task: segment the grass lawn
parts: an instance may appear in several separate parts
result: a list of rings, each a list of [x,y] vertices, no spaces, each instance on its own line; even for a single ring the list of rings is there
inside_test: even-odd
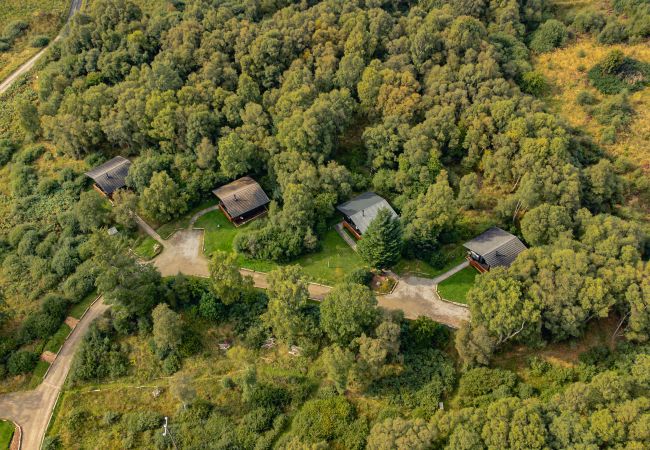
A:
[[[70,333],[71,329],[67,324],[63,323],[56,333],[51,337],[44,347],[44,351],[49,351],[53,353],[57,353],[63,344],[65,340]]]
[[[79,320],[85,311],[89,306],[97,297],[97,293],[98,292],[94,291],[89,294],[80,302],[73,306],[69,312],[69,316],[71,316]]]
[[[138,257],[145,260],[149,260],[155,257],[162,249],[160,244],[154,239],[148,235],[144,235],[137,241],[133,251]]]
[[[4,450],[9,448],[14,431],[14,424],[8,421],[0,420],[0,450]]]
[[[411,260],[407,259],[401,259],[393,269],[398,275],[403,276],[410,274],[430,278],[434,278],[444,273],[463,262],[465,257],[465,250],[461,245],[451,244],[442,248],[441,252],[445,254],[446,258],[445,264],[441,268],[436,268],[424,261],[416,259]]]
[[[473,267],[468,267],[458,272],[438,285],[438,290],[441,297],[447,300],[465,304],[467,293],[473,285],[478,272]]]
[[[329,285],[337,283],[349,272],[364,266],[361,259],[345,242],[334,229],[330,229],[321,240],[322,247],[320,251],[302,256],[290,263],[300,265],[310,280]],[[206,255],[210,255],[215,251],[220,251],[233,252],[233,240],[240,231],[246,229],[246,225],[236,228],[229,222],[221,211],[214,211],[205,215],[198,220],[195,227],[205,229],[205,238],[204,243]],[[238,260],[241,267],[264,272],[272,270],[280,265],[269,261],[252,260],[239,254]]]
[[[28,384],[27,389],[34,389],[40,385],[50,365],[47,361],[39,360],[34,371],[31,376],[30,380]]]
[[[159,226],[155,228],[157,232],[163,239],[168,239],[176,230],[187,228],[193,215],[202,210],[217,204],[216,198],[211,198],[204,200],[181,217]],[[145,218],[145,221],[150,224],[154,224],[154,222],[149,219]]]

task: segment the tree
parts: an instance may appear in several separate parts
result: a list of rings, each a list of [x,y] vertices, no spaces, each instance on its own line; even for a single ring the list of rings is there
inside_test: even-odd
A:
[[[456,202],[459,207],[470,209],[474,208],[478,204],[479,198],[479,182],[477,174],[473,172],[462,177],[460,181],[459,190]]]
[[[374,425],[371,430],[367,442],[367,450],[381,450],[402,449],[425,450],[431,448],[437,436],[434,428],[428,423],[422,419],[407,420],[400,418],[389,418]]]
[[[248,277],[243,277],[237,263],[237,256],[233,253],[227,253],[222,251],[218,251],[213,254],[209,266],[211,281],[211,286],[213,291],[223,304],[228,305],[232,304],[241,299],[244,294],[253,287],[252,278]]]
[[[545,203],[526,213],[521,222],[521,228],[524,239],[533,246],[546,245],[555,243],[561,235],[570,231],[572,227],[572,220],[566,208]]]
[[[22,129],[30,140],[36,138],[39,134],[41,130],[39,113],[37,109],[32,102],[22,100],[17,102],[16,108],[16,112],[19,118],[19,122]]]
[[[135,229],[136,225],[135,217],[138,201],[137,195],[132,191],[125,189],[120,189],[113,193],[113,207],[112,212],[113,220],[118,224],[129,230]]]
[[[344,394],[347,388],[349,373],[355,361],[353,353],[348,350],[335,345],[328,347],[323,351],[323,361],[328,378],[333,382],[336,389],[339,394]]]
[[[553,19],[549,19],[541,25],[535,32],[531,41],[530,46],[531,49],[539,53],[548,52],[563,45],[567,38],[567,33],[566,26],[557,20]]]
[[[186,204],[185,199],[181,194],[177,185],[169,176],[166,172],[155,172],[152,176],[148,187],[145,188],[140,199],[140,203],[143,210],[158,222],[164,223],[181,213],[186,209]]]
[[[180,315],[170,309],[168,305],[164,303],[160,303],[152,312],[153,326],[153,338],[157,349],[164,354],[178,350],[182,340],[182,322]]]
[[[483,365],[488,365],[495,349],[495,340],[488,332],[485,326],[481,325],[474,325],[470,322],[465,322],[456,333],[455,338],[455,347],[464,366],[471,367],[478,364]]]
[[[277,338],[290,344],[305,331],[305,319],[303,309],[307,304],[309,295],[306,282],[299,266],[284,266],[269,273],[267,278],[268,284],[267,292],[269,299],[268,308],[263,318],[264,322],[270,327]]]
[[[75,209],[75,215],[81,229],[85,231],[89,231],[98,228],[107,224],[110,216],[110,212],[108,202],[103,198],[94,190],[90,190],[81,193],[80,197]]]
[[[372,220],[362,238],[357,245],[358,252],[363,259],[373,267],[382,268],[390,267],[398,261],[401,255],[402,243],[402,228],[398,218],[393,216],[390,210],[383,208],[378,212],[376,217]]]
[[[343,283],[335,286],[327,295],[321,304],[321,327],[331,341],[342,346],[347,346],[375,323],[378,315],[377,301],[368,287],[352,283]]]
[[[216,164],[217,160],[217,149],[208,138],[204,137],[200,143],[197,147],[195,151],[197,156],[197,165],[202,169],[213,169]]]

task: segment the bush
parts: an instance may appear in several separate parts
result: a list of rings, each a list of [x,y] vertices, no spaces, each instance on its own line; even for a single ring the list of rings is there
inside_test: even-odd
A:
[[[60,438],[57,434],[57,436],[48,436],[44,438],[42,449],[45,450],[57,450],[61,447],[61,443]]]
[[[12,42],[25,31],[28,27],[28,23],[20,20],[16,20],[6,25],[3,31],[3,40],[8,42]]]
[[[477,368],[468,371],[460,378],[458,392],[459,400],[462,406],[478,406],[489,403],[499,398],[507,397],[512,395],[517,385],[517,378],[514,373],[506,370],[483,368]]]
[[[600,32],[606,24],[605,16],[602,13],[593,11],[585,11],[577,14],[572,23],[573,30],[578,33],[589,33]]]
[[[611,350],[606,346],[596,346],[583,353],[579,354],[579,361],[585,364],[594,366],[598,365],[603,364],[607,361],[611,354]]]
[[[588,72],[588,77],[592,85],[601,92],[605,94],[618,94],[625,90],[634,91],[641,89],[650,83],[650,64],[644,63],[625,56],[620,50],[615,50],[611,52]]]
[[[540,97],[544,95],[548,92],[549,88],[548,84],[545,79],[543,75],[539,72],[535,71],[529,71],[522,75],[521,83],[521,87],[523,91],[527,93],[535,96]]]
[[[625,42],[628,38],[628,34],[627,30],[624,25],[615,20],[612,20],[605,26],[599,34],[597,38],[598,42],[602,44],[615,44]]]
[[[11,49],[11,45],[7,42],[3,40],[0,40],[0,52],[5,52]]]
[[[416,320],[408,322],[408,335],[405,344],[414,348],[424,349],[429,348],[443,348],[448,344],[450,335],[449,329],[445,326],[436,322],[429,318],[424,316],[420,316]]]
[[[344,281],[346,282],[358,284],[367,286],[371,281],[373,277],[373,273],[369,269],[365,268],[358,268],[351,272],[346,275]]]
[[[2,167],[9,162],[12,156],[16,150],[16,147],[13,142],[7,139],[0,139],[0,167]],[[2,51],[2,43],[0,40],[0,51]]]
[[[61,319],[42,313],[38,313],[28,317],[22,324],[18,334],[18,338],[20,342],[25,343],[33,341],[35,339],[44,339],[49,337],[55,333],[61,324]]]
[[[68,300],[61,296],[56,294],[50,293],[44,298],[42,306],[42,312],[53,317],[63,320],[66,316],[69,304]]]
[[[7,370],[9,374],[13,376],[30,372],[34,370],[38,361],[38,356],[36,353],[25,351],[17,351],[10,356],[7,362]]]
[[[39,35],[34,38],[31,43],[31,46],[35,48],[41,48],[45,47],[49,44],[50,40],[48,36]]]
[[[122,415],[118,412],[114,411],[107,411],[104,415],[104,423],[109,426],[114,424],[118,422],[120,420],[121,416]]]
[[[343,436],[349,424],[354,418],[355,412],[351,404],[342,396],[323,399],[307,401],[297,413],[293,421],[292,430],[294,434],[306,442],[315,443],[323,441],[332,441]]]
[[[557,20],[551,19],[543,23],[534,33],[530,44],[530,48],[537,53],[541,53],[550,51],[563,45],[567,38],[567,30],[565,25]]]
[[[576,103],[581,106],[594,105],[597,101],[596,97],[591,93],[588,91],[582,91],[577,94],[576,101]]]
[[[124,415],[123,422],[128,433],[135,434],[148,430],[151,430],[159,427],[162,422],[162,416],[159,414],[152,411],[142,411],[138,412],[128,413]]]

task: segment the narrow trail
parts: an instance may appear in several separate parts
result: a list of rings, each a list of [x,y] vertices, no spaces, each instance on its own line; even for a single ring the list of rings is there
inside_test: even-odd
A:
[[[31,70],[52,44],[58,41],[62,37],[62,30],[57,37],[53,39],[52,43],[45,48],[41,50],[24,63],[4,80],[0,84],[0,95],[6,92],[18,78]],[[66,22],[67,25],[76,12],[80,10],[83,0],[72,0],[71,5]],[[63,30],[65,28],[64,24]]]
[[[99,298],[91,306],[68,337],[42,383],[34,390],[6,394],[0,396],[0,418],[12,420],[22,427],[23,434],[21,450],[35,450],[39,449],[47,429],[51,415],[62,387],[69,372],[74,355],[85,334],[93,321],[104,313],[110,306],[103,302],[103,298]]]

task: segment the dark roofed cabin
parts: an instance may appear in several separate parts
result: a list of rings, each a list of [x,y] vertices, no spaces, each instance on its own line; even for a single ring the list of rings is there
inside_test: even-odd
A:
[[[214,195],[219,199],[219,206],[226,216],[235,226],[239,226],[265,213],[270,200],[259,184],[250,177],[246,176],[218,188],[213,191]]]
[[[480,235],[464,244],[464,246],[468,251],[467,258],[470,264],[480,272],[483,273],[489,270],[493,267],[509,267],[516,258],[518,254],[526,250],[526,246],[515,236],[497,227],[492,227]]]
[[[359,240],[377,214],[382,209],[388,209],[394,217],[398,218],[397,214],[385,199],[372,192],[366,192],[340,205],[336,208],[344,217],[343,225]]]
[[[128,174],[131,163],[128,159],[118,156],[85,173],[89,177],[94,180],[94,188],[101,194],[111,199],[114,192],[118,190],[126,187],[126,178]]]

